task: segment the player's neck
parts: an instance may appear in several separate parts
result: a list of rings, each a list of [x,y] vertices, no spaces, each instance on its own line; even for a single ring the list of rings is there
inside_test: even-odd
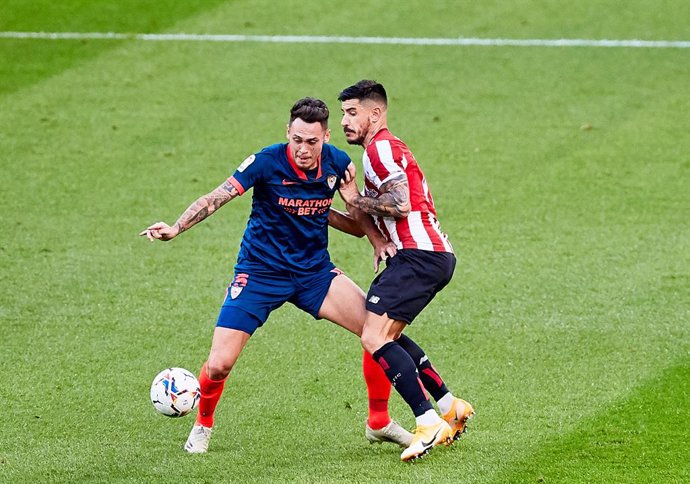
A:
[[[387,123],[384,119],[378,123],[374,124],[368,134],[365,138],[363,144],[363,148],[366,149],[371,142],[379,132],[387,128]]]

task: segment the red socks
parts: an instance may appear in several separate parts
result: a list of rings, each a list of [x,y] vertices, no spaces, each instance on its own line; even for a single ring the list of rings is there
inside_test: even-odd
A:
[[[199,404],[199,408],[196,419],[196,423],[208,428],[212,428],[214,424],[214,414],[215,410],[223,391],[225,382],[227,378],[220,380],[213,380],[209,378],[207,371],[207,363],[205,362],[200,371],[198,380],[200,384],[201,396]]]
[[[378,429],[384,427],[391,421],[388,411],[388,402],[391,390],[391,384],[380,365],[376,363],[368,352],[364,351],[362,364],[367,390],[369,406],[368,425],[373,429]],[[200,371],[198,380],[200,384],[201,396],[196,420],[197,424],[210,428],[214,426],[214,413],[223,391],[226,379],[220,380],[213,380],[209,378],[207,371],[207,365],[205,361]]]
[[[369,411],[367,423],[371,429],[379,429],[385,426],[391,421],[388,410],[388,402],[391,390],[391,384],[380,365],[374,361],[373,356],[364,350],[362,364],[363,368],[363,372],[367,388]]]

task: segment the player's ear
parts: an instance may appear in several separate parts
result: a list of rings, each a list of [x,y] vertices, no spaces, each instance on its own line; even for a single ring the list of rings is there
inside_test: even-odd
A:
[[[287,124],[286,127],[286,138],[289,139],[290,137],[289,133],[290,125],[291,124]]]
[[[382,113],[382,109],[381,106],[377,105],[371,109],[370,114],[370,120],[375,123],[379,121],[381,117]]]
[[[330,138],[331,132],[331,130],[329,129],[327,129],[324,136],[324,142],[328,142]]]

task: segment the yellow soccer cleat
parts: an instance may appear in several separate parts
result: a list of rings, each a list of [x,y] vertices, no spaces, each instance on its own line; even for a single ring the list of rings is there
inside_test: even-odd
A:
[[[449,412],[443,415],[443,419],[447,422],[453,430],[453,440],[457,440],[466,430],[467,421],[474,415],[473,407],[466,401],[455,397],[452,406]]]
[[[428,453],[433,447],[440,444],[449,445],[453,442],[453,430],[445,420],[441,420],[436,424],[426,426],[418,425],[410,445],[401,453],[401,461],[411,461],[421,457]]]

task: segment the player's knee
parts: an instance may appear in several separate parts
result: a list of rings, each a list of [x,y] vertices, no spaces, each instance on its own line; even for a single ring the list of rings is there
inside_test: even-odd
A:
[[[233,366],[233,362],[225,358],[213,355],[210,355],[207,364],[207,371],[208,375],[211,380],[221,380],[226,378],[229,374]]]
[[[362,332],[360,339],[363,349],[372,354],[382,346],[386,343],[382,340],[377,332],[367,331],[365,326]]]

